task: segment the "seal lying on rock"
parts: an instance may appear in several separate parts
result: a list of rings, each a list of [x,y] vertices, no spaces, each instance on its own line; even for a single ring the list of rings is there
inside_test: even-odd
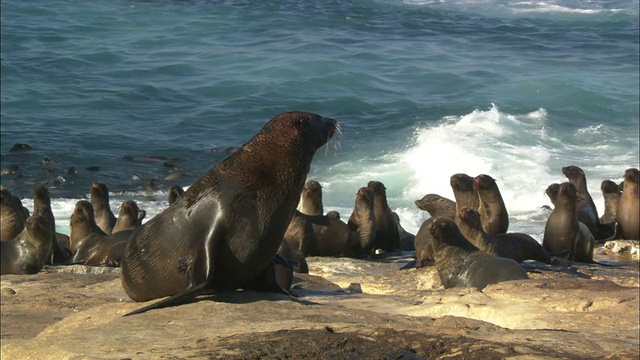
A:
[[[73,253],[70,263],[74,264],[95,265],[101,265],[115,267],[119,267],[121,260],[129,230],[125,230],[112,235],[105,234],[97,225],[94,217],[93,208],[89,202],[82,200],[77,202],[74,211],[71,216],[70,223],[70,242]]]
[[[433,237],[433,246],[435,253],[436,267],[444,288],[459,287],[475,287],[482,290],[486,285],[511,280],[528,279],[526,272],[518,263],[511,259],[493,256],[480,251],[476,248],[463,237],[455,223],[451,220],[443,218],[436,218],[431,225],[430,231]]]
[[[135,311],[128,315],[191,301],[199,295],[242,288],[267,270],[275,271],[274,258],[296,207],[315,152],[333,136],[337,128],[337,121],[316,114],[301,112],[282,113],[272,119],[250,140],[191,185],[182,197],[166,209],[135,230],[127,243],[122,263],[121,279],[124,290],[134,301],[146,301],[166,296],[170,297]],[[271,291],[285,292],[276,282]]]
[[[465,238],[476,247],[483,252],[496,256],[508,258],[520,263],[526,260],[534,260],[549,264],[556,264],[563,263],[558,259],[552,258],[536,240],[527,234],[519,233],[487,234],[483,228],[480,215],[478,211],[469,207],[464,207],[459,214],[461,222],[460,228],[466,227],[467,229]]]

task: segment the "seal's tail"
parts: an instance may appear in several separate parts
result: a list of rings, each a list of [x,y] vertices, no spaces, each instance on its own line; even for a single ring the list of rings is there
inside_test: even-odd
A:
[[[153,309],[157,309],[179,305],[190,302],[198,296],[205,293],[205,290],[209,288],[209,284],[205,282],[201,284],[187,289],[183,292],[142,308],[135,310],[122,316],[128,316],[145,312]]]

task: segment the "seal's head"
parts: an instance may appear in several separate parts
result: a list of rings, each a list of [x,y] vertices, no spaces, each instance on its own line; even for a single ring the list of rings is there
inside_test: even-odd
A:
[[[51,201],[49,191],[44,186],[38,185],[34,190],[34,207],[37,206],[42,205],[49,206],[51,205]]]
[[[625,172],[624,178],[625,182],[628,181],[633,184],[637,185],[639,180],[639,170],[635,168],[630,168],[625,171]]]
[[[579,184],[584,183],[586,186],[586,177],[584,171],[580,167],[573,165],[562,167],[562,171],[569,181],[573,183],[576,187]]]
[[[575,186],[570,182],[564,182],[559,185],[556,201],[556,205],[562,204],[575,207],[575,204],[577,196],[577,192]]]
[[[484,174],[479,174],[481,175],[476,176],[473,184],[474,188],[478,191],[489,190],[493,189],[498,186],[497,185],[495,179],[488,175]]]
[[[74,224],[90,224],[95,221],[94,215],[94,211],[91,203],[85,200],[79,200],[76,204],[73,212],[70,219],[70,221],[72,228]]]
[[[620,194],[621,190],[618,184],[610,180],[603,180],[601,183],[601,190],[603,194]]]
[[[90,191],[90,195],[91,201],[95,206],[97,200],[98,201],[102,201],[100,202],[107,201],[108,203],[109,195],[107,186],[103,183],[99,182],[94,182],[91,187]]]
[[[467,225],[474,229],[482,231],[482,226],[481,219],[480,215],[478,211],[470,207],[463,207],[459,212],[459,216],[461,220]]]
[[[546,194],[554,205],[555,205],[560,185],[559,183],[554,183],[549,185],[545,191]]]
[[[450,180],[450,184],[454,192],[474,192],[474,178],[466,174],[462,173],[451,175]]]

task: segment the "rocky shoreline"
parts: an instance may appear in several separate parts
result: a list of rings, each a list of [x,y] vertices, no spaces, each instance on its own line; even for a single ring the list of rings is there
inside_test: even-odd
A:
[[[481,291],[471,288],[443,289],[434,267],[397,270],[414,258],[412,253],[399,253],[373,261],[344,258],[307,258],[311,275],[297,275],[292,292],[298,298],[251,292],[235,292],[200,298],[198,302],[127,317],[121,316],[141,306],[128,298],[122,289],[117,268],[74,266],[47,267],[34,276],[2,275],[2,359],[159,359],[192,358],[265,359],[461,359],[466,358],[501,359],[639,359],[639,320],[638,241],[616,241],[596,250],[595,259],[611,266],[577,263],[569,269],[530,261],[523,263],[532,280],[505,282],[489,286]]]

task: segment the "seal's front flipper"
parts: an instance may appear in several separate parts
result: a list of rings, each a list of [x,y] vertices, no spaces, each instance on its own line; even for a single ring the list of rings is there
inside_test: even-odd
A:
[[[158,309],[168,307],[175,306],[183,304],[190,302],[198,296],[210,292],[209,284],[205,282],[201,284],[193,287],[187,288],[183,293],[177,294],[155,303],[131,312],[122,316],[128,316],[145,312],[154,309]]]

